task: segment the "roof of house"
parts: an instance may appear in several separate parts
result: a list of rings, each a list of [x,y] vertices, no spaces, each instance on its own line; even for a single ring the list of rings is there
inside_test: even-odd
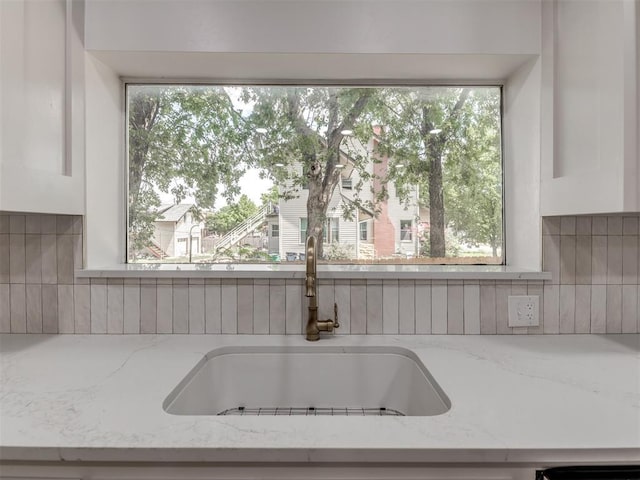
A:
[[[195,206],[192,204],[181,204],[175,205],[169,204],[167,205],[161,205],[158,210],[159,216],[157,221],[167,221],[176,222],[180,220],[186,213]]]

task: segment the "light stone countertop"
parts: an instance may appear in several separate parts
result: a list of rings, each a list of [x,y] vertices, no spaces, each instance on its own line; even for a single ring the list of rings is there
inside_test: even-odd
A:
[[[318,345],[384,345],[405,347],[416,353],[450,399],[453,407],[445,414],[429,417],[230,417],[169,415],[161,409],[164,399],[205,354],[220,346],[286,345],[315,347],[300,336],[184,335],[87,335],[0,335],[0,461],[44,461],[345,462],[510,462],[514,464],[620,462],[640,462],[640,335],[490,336],[338,336],[321,340]]]
[[[320,264],[317,268],[319,279],[387,279],[434,280],[552,280],[551,272],[533,271],[514,266],[494,265],[420,265],[374,264],[362,265],[334,264],[330,265]],[[75,276],[81,278],[269,278],[302,279],[306,276],[304,264],[284,263],[267,264],[245,264],[241,263],[217,264],[123,264],[97,268],[90,268],[76,271]]]

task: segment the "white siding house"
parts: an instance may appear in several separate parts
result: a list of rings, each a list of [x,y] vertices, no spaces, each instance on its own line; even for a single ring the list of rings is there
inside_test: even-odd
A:
[[[152,244],[147,247],[148,251],[158,258],[188,256],[190,252],[192,255],[201,254],[202,237],[201,239],[202,224],[194,219],[192,212],[194,204],[186,204],[170,205],[162,205],[158,210],[158,217],[154,224],[154,232]],[[189,238],[191,238],[191,252],[189,250]]]
[[[364,182],[360,190],[355,190],[362,177],[346,153],[342,157],[342,182],[336,186],[328,208],[324,250],[325,256],[356,259],[377,258],[396,256],[414,256],[419,248],[418,235],[420,216],[417,199],[417,187],[403,203],[396,193],[395,187],[390,181],[386,186],[388,195],[386,199],[376,205],[375,212],[356,208],[352,219],[346,221],[343,215],[344,207],[354,199],[356,194],[362,202],[373,201],[376,192],[382,191],[382,182],[378,179]],[[279,201],[279,217],[270,221],[269,232],[269,253],[278,253],[283,260],[303,259],[299,254],[304,254],[308,190],[299,188],[297,198]],[[375,162],[370,161],[367,166],[368,174],[374,173],[383,179],[387,174],[390,159],[378,157]],[[373,161],[377,141],[374,137],[365,147],[352,138],[349,143],[360,154]],[[292,167],[299,176],[302,172],[302,166],[296,163]],[[274,223],[277,223],[277,238],[272,235]]]

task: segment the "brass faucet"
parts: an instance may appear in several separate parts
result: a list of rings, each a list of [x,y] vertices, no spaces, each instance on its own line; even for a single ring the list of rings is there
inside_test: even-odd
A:
[[[306,245],[306,296],[309,297],[308,316],[308,320],[306,328],[306,339],[309,341],[315,341],[319,340],[321,331],[331,332],[335,329],[339,328],[337,303],[334,303],[334,320],[318,320],[318,310],[316,278],[316,237],[311,235],[307,238]]]

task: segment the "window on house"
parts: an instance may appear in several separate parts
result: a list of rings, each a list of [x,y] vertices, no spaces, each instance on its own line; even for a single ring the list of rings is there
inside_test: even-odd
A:
[[[368,227],[367,222],[361,222],[359,226],[359,239],[362,241],[367,241],[368,239]]]
[[[410,220],[400,220],[400,235],[401,241],[411,241],[413,240],[412,231],[412,221]]]
[[[432,263],[503,263],[503,216],[501,130],[501,88],[497,86],[338,86],[190,85],[128,84],[127,88],[128,150],[128,222],[127,255],[129,262],[185,262],[189,257],[180,249],[171,252],[165,239],[188,234],[178,218],[170,220],[167,212],[189,212],[188,224],[196,225],[202,233],[198,262],[261,262],[271,258],[284,258],[287,251],[298,251],[309,226],[322,224],[323,234],[319,249],[331,244],[331,257],[342,263],[371,263],[371,258],[358,258],[357,239],[371,243],[379,262]],[[267,217],[272,211],[269,205],[279,205],[279,223],[271,227],[271,236],[280,236],[280,255],[267,256]],[[413,243],[410,258],[398,257],[395,246],[398,230],[402,241]],[[401,216],[421,219],[417,221],[402,220]]]
[[[299,221],[299,243],[303,244],[306,242],[307,234],[307,218],[300,218]]]

